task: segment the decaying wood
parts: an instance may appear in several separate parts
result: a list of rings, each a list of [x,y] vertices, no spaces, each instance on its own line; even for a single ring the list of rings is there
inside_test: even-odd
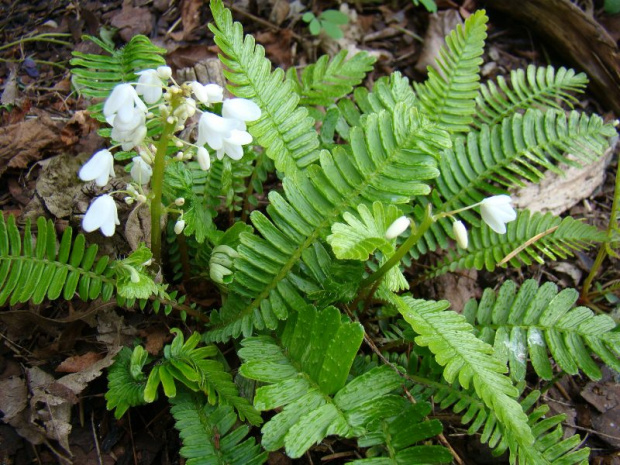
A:
[[[502,0],[487,0],[487,6],[506,13],[523,22],[539,35],[546,38],[557,51],[571,61],[573,65],[586,72],[590,79],[590,88],[597,96],[601,103],[620,115],[620,55],[616,43],[595,19],[568,0],[521,0],[517,2]]]

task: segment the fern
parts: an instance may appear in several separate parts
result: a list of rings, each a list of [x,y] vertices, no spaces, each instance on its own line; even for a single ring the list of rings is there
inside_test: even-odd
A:
[[[163,56],[167,51],[152,44],[146,36],[136,35],[122,48],[117,50],[110,44],[92,36],[87,35],[82,38],[97,44],[110,55],[92,54],[87,54],[76,51],[72,51],[73,57],[70,61],[74,83],[84,95],[94,98],[103,99],[107,97],[113,87],[120,83],[135,81],[137,71],[148,69],[153,69],[166,64]],[[99,103],[89,108],[92,115],[102,120],[101,110],[103,104]]]
[[[429,445],[413,445],[417,442],[425,440],[435,436],[442,432],[442,426],[438,419],[430,420],[423,419],[431,412],[431,404],[424,402],[411,404],[406,400],[401,398],[400,411],[395,415],[377,422],[373,429],[358,441],[358,446],[371,448],[367,453],[370,458],[354,460],[351,464],[358,465],[394,465],[438,463],[452,463],[452,456],[449,450],[441,446]],[[382,456],[377,455],[382,452]]]
[[[578,251],[584,250],[605,240],[605,233],[594,227],[569,217],[562,219],[552,214],[532,213],[526,210],[518,212],[517,220],[507,224],[507,232],[503,235],[495,233],[485,224],[471,231],[468,249],[449,250],[444,258],[425,272],[424,277],[428,278],[438,276],[446,272],[466,268],[485,269],[492,271],[500,264],[508,263],[512,266],[519,267],[523,264],[529,265],[535,262],[543,264],[546,260],[557,260],[572,256]]]
[[[231,83],[230,91],[236,96],[254,100],[262,110],[262,117],[256,122],[250,125],[248,130],[260,145],[266,149],[266,153],[275,163],[276,169],[287,175],[292,175],[317,161],[319,156],[319,141],[314,126],[314,121],[308,114],[306,109],[298,106],[300,98],[295,91],[293,83],[289,80],[284,80],[284,72],[279,68],[271,73],[271,63],[264,56],[264,47],[255,44],[254,37],[247,35],[244,40],[241,23],[233,23],[230,11],[224,8],[222,0],[215,0],[210,4],[215,23],[208,26],[214,34],[214,39],[222,52],[220,59],[228,68],[224,73]]]
[[[481,63],[488,18],[483,10],[479,10],[468,18],[463,26],[460,25],[446,37],[446,44],[440,49],[437,64],[439,69],[428,68],[429,77],[424,84],[413,84],[419,99],[419,103],[427,115],[437,121],[441,127],[454,133],[467,132],[472,123],[479,86],[479,70]]]
[[[110,300],[116,285],[115,273],[108,256],[104,256],[97,260],[97,245],[86,246],[85,235],[79,234],[73,239],[70,226],[65,230],[58,246],[53,222],[42,217],[37,219],[37,234],[34,242],[31,233],[30,221],[26,221],[23,242],[14,217],[10,215],[7,222],[0,217],[0,307],[8,301],[9,305],[30,301],[38,305],[46,298],[54,300],[60,297],[69,300],[77,293],[83,301],[100,297],[104,300]]]
[[[290,68],[287,73],[287,78],[293,82],[297,91],[301,98],[301,105],[321,105],[327,107],[334,105],[338,100],[347,96],[352,92],[353,88],[359,85],[372,67],[376,59],[364,52],[358,53],[347,59],[347,51],[343,50],[330,59],[326,54],[322,56],[314,63],[309,65],[302,71],[300,80],[295,68]]]
[[[474,336],[472,328],[463,316],[448,310],[449,303],[444,301],[439,302],[415,300],[410,297],[399,297],[393,294],[385,293],[384,298],[396,307],[417,334],[416,343],[422,346],[428,346],[438,362],[443,367],[443,377],[450,383],[457,383],[467,389],[471,384],[476,394],[488,408],[492,410],[505,429],[505,434],[520,447],[530,447],[535,440],[527,421],[527,417],[515,399],[519,393],[509,378],[503,374],[507,371],[505,363],[494,357],[492,347]]]
[[[170,399],[172,405],[171,412],[175,420],[175,425],[183,442],[183,446],[180,451],[181,456],[187,459],[187,465],[256,465],[264,463],[267,459],[267,452],[261,452],[260,446],[255,444],[254,438],[245,438],[249,431],[249,427],[244,425],[234,429],[237,418],[232,408],[225,405],[214,407],[208,404],[204,396],[200,394],[187,392],[179,392],[177,396]]]
[[[574,70],[561,67],[556,71],[552,66],[540,67],[529,65],[526,71],[519,69],[510,71],[510,85],[503,76],[496,77],[497,85],[491,81],[480,86],[479,94],[476,98],[476,108],[474,125],[479,128],[483,123],[491,126],[500,122],[505,118],[515,113],[519,110],[526,110],[534,106],[561,109],[559,102],[570,105],[577,102],[576,98],[572,96],[571,92],[583,92],[587,83],[587,76],[583,73],[576,74]]]
[[[144,395],[144,391],[146,384],[146,377],[141,369],[147,359],[145,358],[139,361],[134,356],[132,364],[132,354],[138,351],[133,351],[127,347],[123,347],[117,355],[114,364],[108,368],[108,390],[105,395],[107,410],[114,410],[115,418],[120,419],[129,408],[132,407],[145,404]],[[132,365],[137,368],[132,369]]]
[[[290,295],[297,294],[289,273],[303,255],[304,251],[323,235],[331,225],[346,211],[372,199],[398,203],[407,202],[412,196],[427,194],[430,188],[425,181],[436,176],[434,153],[440,148],[450,144],[445,132],[436,129],[415,110],[398,103],[393,114],[384,111],[368,115],[362,128],[352,128],[350,151],[340,145],[332,154],[322,152],[320,167],[315,165],[308,170],[309,177],[286,178],[283,182],[284,190],[289,202],[274,191],[269,194],[271,205],[266,209],[274,222],[258,211],[252,212],[252,222],[265,239],[252,235],[241,235],[241,245],[237,250],[241,257],[235,263],[236,270],[232,291],[251,300],[246,304],[242,298],[229,300],[219,314],[212,314],[214,327],[209,336],[211,340],[223,340],[231,336],[249,335],[256,321],[275,321],[286,317],[288,305],[293,306],[304,298]]]
[[[542,379],[551,380],[553,376],[553,369],[549,359],[551,354],[561,370],[574,376],[581,369],[589,378],[597,380],[601,378],[601,370],[589,354],[594,353],[614,370],[620,371],[620,333],[611,331],[617,326],[612,318],[606,315],[595,315],[586,307],[573,307],[578,298],[578,292],[573,289],[566,289],[560,292],[552,282],[539,286],[534,280],[527,280],[516,293],[516,285],[511,281],[506,281],[497,293],[487,288],[479,303],[473,300],[468,303],[464,312],[469,322],[479,330],[483,339],[494,346],[496,357],[509,363],[511,376],[518,381],[525,379],[528,357],[536,372]]]
[[[243,339],[239,355],[244,362],[240,369],[242,376],[268,384],[257,389],[254,404],[261,411],[284,407],[262,427],[262,443],[266,450],[276,450],[284,446],[289,457],[298,458],[315,443],[332,434],[348,437],[358,436],[364,432],[367,423],[382,416],[384,408],[392,408],[399,398],[387,395],[401,385],[400,377],[387,367],[379,367],[346,383],[348,374],[363,337],[363,329],[359,324],[341,321],[340,311],[333,307],[329,307],[320,312],[309,306],[305,305],[289,317],[279,339],[263,336]]]

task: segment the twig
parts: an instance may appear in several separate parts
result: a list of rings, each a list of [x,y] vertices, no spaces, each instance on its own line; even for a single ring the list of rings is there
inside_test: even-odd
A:
[[[560,226],[555,226],[534,236],[524,243],[515,249],[503,258],[496,266],[501,266],[509,262],[513,258],[526,248],[546,236],[556,231]]]
[[[281,32],[282,28],[268,21],[254,15],[234,5],[230,5],[230,9],[236,13],[240,14],[249,18],[256,22],[277,32]],[[305,40],[302,37],[291,30],[291,36],[300,41]]]
[[[101,452],[97,435],[94,419],[94,410],[92,410],[91,413],[91,425],[93,437],[99,465],[103,465],[103,461],[102,459]]]

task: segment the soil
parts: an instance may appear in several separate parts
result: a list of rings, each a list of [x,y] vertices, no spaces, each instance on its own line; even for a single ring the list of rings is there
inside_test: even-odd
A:
[[[115,42],[120,46],[136,34],[144,34],[169,51],[166,60],[176,73],[218,55],[207,23],[211,19],[207,3],[201,0],[33,1],[0,1],[0,82],[3,90],[0,109],[0,207],[5,218],[16,214],[19,224],[42,215],[52,219],[59,233],[69,226],[79,229],[79,219],[93,194],[74,176],[79,166],[95,151],[104,147],[104,140],[96,134],[97,124],[86,112],[89,103],[72,88],[69,65],[72,50],[95,52],[96,47],[82,36],[116,28]],[[120,464],[184,464],[179,455],[180,441],[166,402],[159,401],[146,407],[133,409],[118,421],[105,406],[105,369],[120,346],[140,338],[154,355],[170,340],[169,327],[198,328],[198,323],[118,307],[115,303],[86,302],[76,299],[13,306],[0,309],[0,404],[14,406],[2,412],[4,420],[22,418],[0,426],[0,463],[20,465],[31,463]],[[414,80],[422,80],[444,34],[486,3],[480,0],[437,0],[439,14],[432,15],[409,0],[356,0],[347,6],[355,20],[345,31],[345,39],[338,43],[325,36],[312,36],[300,16],[305,11],[320,12],[340,5],[324,0],[310,0],[308,5],[280,0],[247,0],[233,3],[233,14],[266,50],[275,67],[303,67],[324,53],[333,53],[343,46],[374,52],[379,59],[367,83],[396,70]],[[542,390],[554,413],[566,413],[565,431],[582,434],[584,444],[592,448],[592,464],[620,464],[620,375],[606,370],[604,380],[592,383],[584,377],[559,377],[554,384],[531,384]],[[535,29],[515,20],[506,10],[491,11],[483,79],[489,79],[532,64],[571,65],[562,44],[541,39],[539,23]],[[591,267],[597,250],[589,250],[572,259],[515,271],[450,275],[435,282],[431,293],[461,304],[487,286],[496,286],[509,277],[521,282],[527,276],[579,289]],[[605,229],[613,198],[617,156],[613,153],[590,175],[571,182],[570,189],[584,194],[553,208]],[[507,457],[493,458],[475,437],[467,436],[458,418],[449,411],[436,414],[445,423],[444,435],[463,464],[507,464]],[[363,455],[354,442],[328,438],[295,462],[278,452],[270,454],[269,464],[343,463]],[[609,35],[615,54],[620,36],[620,16],[607,15],[598,1],[590,0],[576,3]],[[586,93],[578,103],[579,109],[596,112],[608,119],[615,118],[613,101]],[[597,280],[602,288],[619,280],[618,261],[607,259]],[[619,296],[611,293],[590,303],[603,312],[618,312]],[[87,237],[102,244],[104,254],[130,249],[123,237],[106,246],[95,234]],[[25,40],[35,34],[67,34],[55,41]],[[197,288],[195,294],[203,305],[210,306],[208,289]],[[560,188],[554,183],[545,194],[538,192],[524,207]],[[597,47],[584,42],[580,47]]]

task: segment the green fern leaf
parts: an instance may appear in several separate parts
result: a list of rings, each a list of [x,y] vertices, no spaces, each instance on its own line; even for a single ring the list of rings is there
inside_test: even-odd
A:
[[[539,376],[549,381],[554,377],[549,357],[550,354],[561,369],[574,376],[580,369],[591,379],[598,380],[602,376],[599,367],[591,358],[591,353],[595,353],[614,370],[620,370],[620,335],[612,318],[606,315],[595,315],[586,307],[573,307],[578,298],[578,292],[572,288],[558,292],[556,284],[546,283],[539,287],[535,281],[527,280],[516,293],[516,285],[511,281],[506,281],[497,293],[487,288],[480,302],[473,300],[466,305],[465,314],[469,322],[479,329],[485,340],[494,346],[496,357],[509,363],[511,376],[519,382],[525,378],[528,358]]]
[[[348,437],[358,436],[364,432],[366,424],[380,417],[384,404],[393,401],[392,396],[385,396],[401,385],[400,377],[387,366],[374,369],[346,383],[350,368],[363,338],[363,328],[358,323],[342,322],[340,312],[332,306],[318,313],[312,306],[304,305],[294,314],[289,317],[279,339],[263,336],[243,339],[239,355],[244,362],[239,371],[244,377],[268,384],[257,390],[254,402],[255,407],[261,411],[284,408],[264,425],[262,443],[266,450],[276,450],[284,446],[288,455],[294,458],[299,457],[315,443],[332,434]]]
[[[29,301],[39,305],[46,297],[53,301],[61,296],[66,299],[72,299],[77,292],[82,301],[100,297],[104,300],[109,300],[115,289],[114,269],[109,262],[109,257],[103,257],[97,260],[97,245],[86,247],[85,238],[81,233],[73,240],[71,227],[67,228],[63,234],[60,244],[57,250],[55,227],[53,222],[40,217],[37,221],[37,234],[34,246],[31,232],[30,221],[26,223],[23,240],[15,222],[15,218],[11,215],[6,223],[4,218],[0,218],[0,307],[7,302],[11,305]]]
[[[552,214],[532,213],[525,210],[519,212],[516,220],[507,224],[507,233],[502,235],[495,233],[485,223],[479,228],[470,231],[468,249],[449,250],[444,258],[436,265],[426,271],[424,278],[435,277],[447,272],[467,268],[494,270],[499,263],[506,262],[515,268],[535,262],[543,263],[547,260],[557,260],[572,256],[577,251],[584,250],[598,243],[605,241],[605,233],[594,227],[569,217],[563,219]]]
[[[338,100],[347,96],[352,92],[353,88],[359,85],[373,66],[376,59],[364,52],[357,53],[347,60],[347,50],[343,50],[330,59],[326,54],[322,56],[314,63],[309,65],[303,70],[299,79],[295,68],[291,67],[287,73],[287,78],[293,82],[301,98],[301,104],[309,106],[314,105],[321,105],[327,107],[334,105]]]
[[[431,190],[425,181],[437,175],[434,156],[442,147],[451,145],[445,132],[437,129],[414,109],[408,107],[403,103],[397,103],[393,113],[384,111],[367,115],[362,128],[352,128],[351,133],[351,146],[338,146],[332,155],[326,151],[322,152],[320,166],[315,165],[308,170],[308,175],[284,179],[283,186],[288,201],[272,190],[269,195],[271,205],[266,209],[272,221],[258,211],[252,213],[252,223],[263,236],[241,234],[241,245],[236,251],[241,255],[235,262],[235,281],[230,289],[240,297],[228,299],[220,313],[212,315],[212,329],[208,337],[212,340],[223,340],[242,333],[247,336],[251,334],[253,326],[264,327],[286,317],[289,307],[295,309],[303,300],[291,278],[304,252],[318,239],[324,236],[334,222],[338,221],[343,213],[356,207],[361,203],[379,200],[388,203],[405,203],[416,195],[426,195]]]
[[[440,49],[438,62],[438,70],[428,67],[429,78],[424,84],[413,84],[419,99],[419,103],[427,115],[438,122],[441,127],[454,133],[467,132],[472,123],[479,86],[479,73],[486,34],[486,24],[488,20],[484,10],[479,10],[466,20],[464,26],[460,25],[446,37],[446,45]]]
[[[144,390],[146,386],[146,376],[139,370],[132,370],[132,350],[127,347],[123,347],[116,357],[114,364],[108,368],[108,390],[105,395],[108,410],[115,409],[114,414],[117,419],[121,418],[128,409],[132,407],[145,404],[144,395]]]
[[[209,405],[206,398],[201,394],[185,392],[180,392],[176,397],[169,399],[172,405],[171,412],[175,420],[175,426],[179,432],[183,445],[180,451],[181,456],[187,459],[187,465],[258,465],[264,463],[267,459],[267,452],[261,452],[260,446],[256,445],[254,438],[248,438],[244,440],[249,431],[249,427],[244,425],[234,429],[237,419],[232,407],[224,405],[216,407]]]
[[[516,114],[502,120],[500,124],[491,127],[483,125],[480,133],[470,132],[466,138],[456,138],[453,149],[442,152],[440,176],[437,180],[437,188],[445,200],[444,212],[476,204],[490,193],[495,194],[506,192],[494,186],[498,183],[502,188],[522,186],[524,180],[538,183],[544,176],[542,169],[562,172],[555,164],[560,163],[576,166],[594,161],[602,155],[609,146],[609,138],[614,137],[616,132],[612,124],[607,124],[597,115],[590,116],[573,111],[568,115],[551,109],[545,113],[531,108],[524,115]],[[567,158],[566,153],[572,154],[578,161]],[[462,215],[472,223],[471,215]]]
[[[438,419],[428,420],[423,419],[431,412],[431,405],[425,401],[413,404],[401,397],[398,413],[376,422],[368,433],[359,439],[358,443],[359,447],[369,447],[367,454],[370,458],[354,460],[351,464],[356,465],[393,465],[439,463],[451,463],[453,457],[449,450],[441,446],[427,445],[414,445],[415,443],[429,439],[441,433],[442,425]]]
[[[534,441],[534,436],[527,422],[527,418],[521,407],[515,399],[518,395],[518,391],[509,378],[503,374],[507,371],[506,365],[494,357],[492,347],[474,336],[473,329],[463,316],[451,311],[446,311],[449,307],[449,303],[444,301],[439,302],[416,300],[410,297],[401,297],[391,294],[385,293],[384,298],[396,307],[418,335],[415,339],[417,344],[429,347],[439,365],[443,366],[443,377],[450,383],[457,383],[465,388],[472,386],[476,394],[495,415],[511,438],[522,447],[530,447]]]
[[[535,106],[546,108],[554,108],[561,110],[560,102],[571,106],[578,101],[570,92],[583,92],[588,81],[584,73],[577,73],[573,70],[562,67],[556,71],[552,66],[540,67],[529,65],[526,71],[519,69],[510,71],[510,85],[503,76],[496,77],[497,85],[492,81],[481,85],[479,93],[476,99],[476,108],[474,125],[479,128],[484,124],[491,126],[500,122],[505,118],[520,110],[526,110]]]
[[[210,5],[215,24],[208,25],[214,34],[214,39],[222,52],[221,60],[228,68],[224,73],[233,85],[228,88],[234,95],[254,100],[263,112],[259,121],[250,124],[248,130],[260,145],[264,147],[268,156],[275,162],[276,169],[286,175],[292,175],[317,161],[319,154],[319,141],[314,126],[314,121],[305,108],[299,106],[299,96],[295,90],[292,82],[284,79],[284,72],[279,68],[271,73],[271,63],[264,55],[264,47],[255,44],[254,38],[248,35],[244,38],[241,23],[233,23],[231,12],[225,8],[221,0],[213,0]]]

